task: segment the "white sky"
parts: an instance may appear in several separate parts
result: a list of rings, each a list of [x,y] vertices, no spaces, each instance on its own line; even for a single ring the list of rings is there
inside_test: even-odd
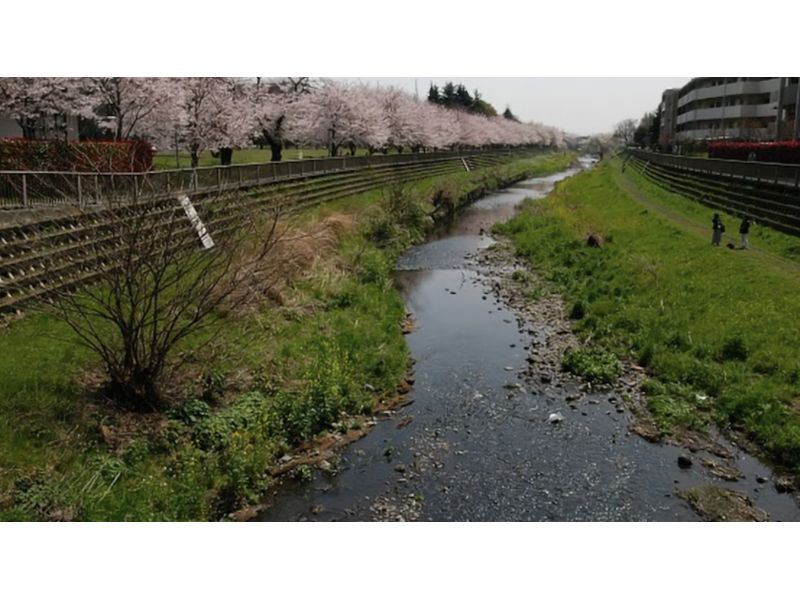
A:
[[[472,93],[476,88],[481,92],[483,99],[491,103],[501,113],[508,104],[514,113],[524,121],[533,120],[558,127],[570,133],[587,134],[610,132],[616,123],[626,118],[640,118],[644,112],[655,110],[660,101],[662,91],[668,88],[679,87],[688,81],[690,77],[678,78],[632,77],[620,78],[584,77],[545,78],[455,77],[416,77],[420,97],[426,97],[431,82],[440,86],[448,80],[465,85]],[[347,77],[350,79],[399,87],[414,93],[415,78],[385,77]]]

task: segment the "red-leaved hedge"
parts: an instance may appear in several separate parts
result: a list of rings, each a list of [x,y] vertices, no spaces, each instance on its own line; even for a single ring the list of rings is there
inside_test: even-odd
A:
[[[31,141],[20,138],[0,138],[0,170],[54,171],[103,172],[138,172],[147,171],[152,168],[153,151],[150,144],[141,140],[119,142],[105,141],[61,141],[53,140]]]
[[[800,141],[782,141],[780,142],[711,142],[708,146],[708,153],[710,158],[741,160],[749,160],[752,153],[756,161],[781,163],[800,164]]]

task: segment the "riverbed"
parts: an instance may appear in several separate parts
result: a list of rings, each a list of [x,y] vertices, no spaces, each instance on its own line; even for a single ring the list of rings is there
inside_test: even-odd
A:
[[[577,173],[578,167],[554,175],[530,179],[481,199],[464,210],[455,222],[399,258],[395,279],[415,325],[407,340],[414,364],[414,384],[404,408],[380,415],[370,434],[345,448],[333,467],[315,471],[313,481],[280,485],[258,519],[273,521],[319,520],[548,521],[694,521],[700,518],[678,494],[683,489],[709,484],[737,491],[774,520],[800,520],[800,511],[791,495],[778,493],[770,483],[771,471],[759,461],[726,443],[731,459],[745,478],[735,481],[721,480],[699,464],[716,456],[700,452],[691,456],[693,467],[679,468],[678,457],[687,453],[682,447],[649,442],[630,431],[631,415],[616,391],[595,391],[560,371],[556,364],[531,360],[531,352],[571,333],[561,318],[531,320],[504,300],[501,283],[503,271],[519,267],[510,256],[503,265],[485,258],[496,241],[489,235],[493,224],[507,220],[525,198],[543,198],[558,181]]]

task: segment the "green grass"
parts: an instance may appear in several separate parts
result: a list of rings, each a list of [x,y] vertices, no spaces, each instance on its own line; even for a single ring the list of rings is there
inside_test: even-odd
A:
[[[155,153],[153,160],[153,169],[158,170],[164,170],[180,168],[190,168],[191,164],[190,154],[185,151],[179,151],[177,158],[174,151],[164,151]],[[233,151],[232,164],[265,163],[271,161],[271,151],[267,149],[248,148]],[[301,151],[303,159],[328,157],[327,149],[310,148],[306,149],[289,148],[282,151],[282,160],[295,160],[300,159]],[[199,161],[199,167],[220,166],[219,158],[214,158],[209,150],[201,153]],[[359,156],[368,154],[366,149],[360,148],[356,151]],[[339,155],[350,155],[349,150]]]
[[[180,400],[170,411],[145,417],[122,412],[87,390],[87,373],[96,378],[100,363],[78,343],[65,324],[46,309],[32,311],[0,332],[0,519],[161,520],[203,520],[220,518],[234,509],[261,499],[272,480],[265,473],[285,451],[322,431],[349,425],[348,417],[370,412],[374,408],[372,386],[379,396],[391,396],[406,373],[408,355],[400,324],[406,310],[391,280],[395,257],[410,243],[418,241],[431,226],[429,198],[435,189],[447,188],[458,203],[465,196],[496,187],[503,178],[547,173],[567,167],[573,157],[568,153],[520,160],[501,168],[423,180],[402,191],[416,206],[392,206],[380,190],[318,206],[296,216],[296,225],[303,228],[331,215],[357,214],[360,224],[342,236],[332,255],[293,280],[281,304],[269,303],[252,312],[235,315],[220,313],[207,335],[188,339],[180,349],[189,356],[187,368],[181,373]],[[394,227],[378,246],[367,237],[388,221]],[[111,445],[103,436],[114,430]]]
[[[576,329],[594,346],[647,367],[654,380],[647,388],[651,408],[663,430],[685,427],[701,428],[710,422],[746,432],[778,462],[799,469],[800,463],[800,322],[795,316],[800,308],[800,283],[794,263],[775,258],[798,244],[795,238],[760,228],[751,245],[761,245],[764,252],[733,251],[711,247],[710,240],[644,208],[616,185],[614,171],[619,165],[608,162],[559,184],[547,199],[526,204],[524,211],[500,230],[511,236],[519,253],[546,275],[571,303]],[[710,221],[711,211],[684,198],[658,190],[634,177],[650,198],[681,212],[699,225]],[[599,233],[606,240],[601,248],[588,247],[584,241],[590,233]]]
[[[731,214],[726,215],[722,210],[711,208],[701,203],[677,194],[657,185],[644,177],[633,168],[626,168],[626,176],[651,198],[658,201],[661,205],[693,221],[706,228],[709,243],[711,238],[711,219],[715,212],[720,213],[727,230],[724,236],[725,241],[731,240],[738,245],[739,241],[738,228],[740,218]],[[765,226],[760,226],[757,221],[750,230],[750,243],[752,247],[762,249],[779,257],[800,263],[800,238],[781,233]]]

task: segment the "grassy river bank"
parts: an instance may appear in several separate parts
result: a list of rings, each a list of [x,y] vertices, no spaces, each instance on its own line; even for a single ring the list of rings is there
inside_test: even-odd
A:
[[[455,212],[460,204],[516,179],[563,170],[573,159],[572,154],[545,154],[500,167],[425,180],[405,187],[364,194],[310,209],[294,217],[292,225],[298,240],[292,247],[292,270],[281,287],[249,309],[234,313],[218,313],[205,339],[187,339],[181,349],[188,363],[172,381],[174,402],[169,409],[151,413],[131,413],[111,404],[98,392],[99,364],[51,310],[36,309],[0,329],[0,398],[0,520],[218,520],[257,501],[277,479],[273,476],[290,453],[325,434],[343,437],[369,426],[372,412],[383,402],[394,400],[407,374],[408,358],[402,327],[406,312],[392,281],[393,262],[402,250],[423,238],[433,225],[433,217]],[[306,476],[303,465],[289,475]]]
[[[544,200],[527,203],[520,214],[498,230],[511,238],[517,251],[567,299],[569,315],[587,347],[566,357],[564,367],[599,380],[614,378],[619,360],[638,363],[650,375],[645,387],[649,409],[662,433],[680,435],[682,431],[706,430],[710,424],[756,443],[773,462],[794,475],[800,470],[800,324],[795,316],[800,306],[800,283],[797,258],[800,248],[798,239],[756,226],[751,237],[752,250],[742,251],[710,246],[712,210],[654,185],[629,169],[624,175],[617,160],[607,161],[562,183]],[[728,228],[735,231],[734,220],[727,216]]]

